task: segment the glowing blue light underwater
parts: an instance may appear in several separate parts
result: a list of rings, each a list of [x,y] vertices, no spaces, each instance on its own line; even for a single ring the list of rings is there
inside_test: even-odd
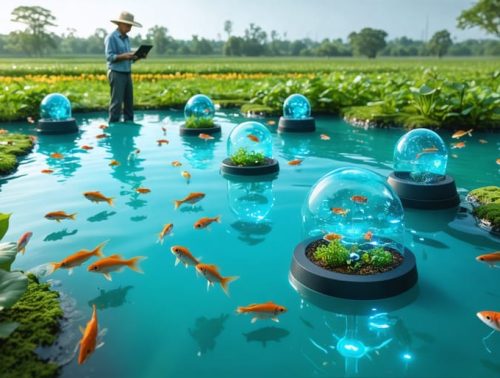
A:
[[[407,361],[412,360],[412,358],[413,358],[411,354],[407,353],[406,353],[404,354],[403,354],[402,358]]]

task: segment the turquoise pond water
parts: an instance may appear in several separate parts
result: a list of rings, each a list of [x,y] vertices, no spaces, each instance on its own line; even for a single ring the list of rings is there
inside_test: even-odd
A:
[[[334,169],[346,166],[366,167],[387,176],[392,168],[393,146],[404,132],[396,129],[368,130],[353,127],[334,117],[317,117],[317,132],[303,135],[276,134],[272,125],[274,154],[281,166],[279,177],[270,183],[231,183],[219,174],[219,165],[226,156],[226,139],[232,127],[246,119],[230,112],[216,114],[216,120],[222,127],[221,138],[206,142],[196,137],[179,137],[178,126],[183,120],[182,112],[145,112],[136,114],[137,125],[117,124],[106,130],[110,138],[95,139],[106,117],[103,113],[77,116],[81,133],[61,136],[40,136],[34,152],[23,159],[17,172],[0,180],[0,212],[12,213],[10,229],[4,240],[16,241],[26,230],[34,232],[25,254],[17,257],[14,268],[43,271],[43,264],[61,259],[81,249],[90,249],[108,239],[105,255],[119,253],[126,257],[147,256],[140,264],[144,275],[128,269],[112,274],[112,282],[86,270],[88,262],[69,275],[62,269],[45,278],[62,294],[68,317],[60,343],[63,353],[42,352],[65,364],[62,377],[277,377],[353,377],[498,377],[500,373],[500,332],[492,335],[483,346],[482,338],[492,331],[475,316],[481,310],[500,311],[500,271],[475,261],[475,256],[499,250],[500,240],[477,227],[463,198],[469,190],[486,185],[499,185],[500,134],[475,134],[464,137],[466,148],[449,150],[448,174],[454,177],[462,199],[461,208],[443,211],[405,210],[406,246],[415,253],[419,275],[418,287],[406,295],[394,299],[368,302],[325,299],[302,288],[294,289],[288,278],[293,249],[304,237],[300,210],[310,188],[320,177]],[[205,263],[217,264],[223,276],[241,276],[230,285],[230,298],[217,285],[207,292],[205,277],[197,277],[192,267],[174,266],[175,258],[168,249],[174,244],[185,246]],[[86,324],[91,314],[91,303],[97,303],[99,327],[108,329],[98,350],[80,367],[71,355],[80,338],[78,327]],[[236,315],[235,307],[270,301],[288,307],[278,323],[263,319],[251,324],[249,315]],[[199,190],[207,196],[196,205],[174,209],[173,202]],[[115,205],[90,203],[81,193],[96,190],[115,199]],[[194,222],[205,216],[221,216],[221,223],[202,230],[193,229]],[[56,209],[76,214],[76,220],[49,221],[43,215]],[[166,237],[163,246],[155,241],[165,223],[174,223],[173,236]],[[30,125],[2,125],[29,134]],[[449,132],[440,133],[449,149],[452,140]],[[303,157],[303,164],[292,167],[285,162]],[[187,169],[192,175],[189,185],[179,172]],[[150,194],[136,194],[136,187],[151,188]],[[135,148],[141,150],[135,159],[126,159]],[[167,138],[170,143],[159,147],[155,140]],[[59,160],[49,157],[56,151],[65,156]],[[122,164],[116,168],[108,165],[113,158]],[[46,168],[54,169],[53,175],[39,173]],[[88,152],[79,148],[84,144],[95,147]],[[320,133],[328,134],[332,140],[320,140]],[[173,160],[181,161],[182,167],[170,166]]]

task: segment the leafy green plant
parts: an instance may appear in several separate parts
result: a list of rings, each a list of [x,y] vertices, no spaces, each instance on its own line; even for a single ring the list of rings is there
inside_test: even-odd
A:
[[[414,102],[413,104],[417,110],[419,114],[424,115],[422,116],[430,117],[434,115],[438,102],[440,90],[439,88],[432,88],[426,84],[424,84],[419,88],[411,87],[410,90],[414,97]]]
[[[190,117],[186,119],[185,126],[187,128],[210,128],[214,127],[215,124],[212,118],[198,118],[194,116],[190,116]]]
[[[264,164],[266,159],[263,153],[258,152],[250,151],[244,148],[239,148],[236,153],[230,156],[232,163],[238,166],[258,166]]]
[[[381,247],[373,249],[369,252],[371,256],[370,259],[370,264],[377,267],[382,267],[390,265],[393,263],[393,255],[388,251]]]
[[[314,253],[314,258],[323,262],[332,267],[337,267],[341,266],[346,265],[349,258],[349,250],[341,244],[340,240],[332,240],[326,245],[322,245],[317,248]]]

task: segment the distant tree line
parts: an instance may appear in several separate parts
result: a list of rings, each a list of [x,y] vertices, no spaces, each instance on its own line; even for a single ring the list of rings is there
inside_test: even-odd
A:
[[[478,26],[498,38],[489,40],[469,40],[453,43],[450,33],[446,30],[437,31],[429,41],[419,41],[404,37],[386,41],[387,33],[383,30],[365,28],[358,32],[352,32],[345,43],[342,39],[325,39],[319,42],[309,39],[289,40],[286,34],[280,35],[275,29],[268,33],[252,22],[241,37],[233,35],[233,23],[229,20],[224,22],[223,28],[227,36],[226,40],[210,40],[194,34],[190,40],[178,40],[170,36],[166,27],[158,25],[149,28],[144,36],[140,34],[130,39],[133,47],[147,42],[155,45],[152,54],[157,56],[174,55],[214,55],[237,56],[307,56],[332,57],[365,56],[372,58],[379,56],[407,57],[412,56],[500,56],[499,26],[500,0],[480,0],[471,8],[464,11],[457,19],[459,28]],[[61,35],[49,32],[48,28],[55,26],[55,18],[48,9],[37,6],[20,6],[11,11],[12,20],[25,25],[25,30],[14,31],[7,35],[0,35],[0,55],[33,56],[103,54],[104,40],[107,33],[105,29],[99,28],[90,36],[85,38],[76,36],[76,30],[72,29]]]

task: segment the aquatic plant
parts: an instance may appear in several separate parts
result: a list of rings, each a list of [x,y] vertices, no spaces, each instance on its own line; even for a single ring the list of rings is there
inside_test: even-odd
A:
[[[474,205],[473,214],[480,219],[482,224],[493,231],[493,232],[500,233],[500,187],[496,186],[487,186],[472,190],[467,196],[466,199]]]
[[[318,247],[314,253],[314,258],[318,260],[323,262],[332,267],[337,267],[341,266],[346,265],[349,258],[349,250],[341,244],[340,240],[332,240],[326,245],[322,245]]]
[[[187,128],[210,128],[214,127],[215,124],[213,120],[214,119],[208,118],[191,116],[186,119],[185,126]]]
[[[370,250],[369,255],[370,253],[370,264],[376,267],[382,267],[390,265],[393,263],[393,255],[388,251],[381,247],[380,247]]]
[[[467,200],[473,202],[473,204],[481,205],[485,205],[491,203],[500,203],[500,187],[496,186],[488,186],[484,187],[480,187],[469,192],[467,196]]]
[[[25,155],[31,151],[33,147],[33,142],[30,137],[31,136],[26,135],[6,133],[7,134],[0,134],[0,175],[3,175],[12,172],[18,165],[17,157]]]
[[[233,164],[239,166],[256,166],[263,165],[266,159],[263,153],[258,152],[250,151],[242,147],[237,150],[235,154],[233,154],[230,158]]]

